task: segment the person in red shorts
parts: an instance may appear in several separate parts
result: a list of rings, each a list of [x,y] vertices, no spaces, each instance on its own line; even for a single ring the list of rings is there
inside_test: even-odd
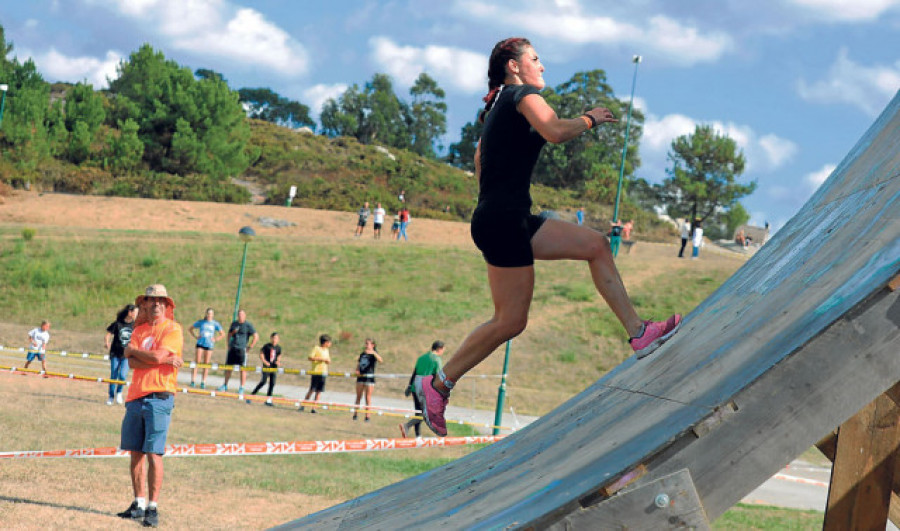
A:
[[[157,527],[159,521],[157,504],[163,478],[163,456],[174,403],[178,368],[182,366],[183,329],[174,319],[175,304],[162,284],[148,286],[144,295],[137,297],[135,303],[140,309],[129,344],[125,349],[125,356],[133,373],[126,400],[126,413],[122,423],[120,448],[131,452],[130,471],[135,499],[129,508],[117,515],[125,519],[141,520],[144,526]]]

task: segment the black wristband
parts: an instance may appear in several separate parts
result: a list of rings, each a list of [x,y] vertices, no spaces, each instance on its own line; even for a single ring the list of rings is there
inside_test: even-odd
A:
[[[592,129],[597,126],[597,122],[595,118],[591,115],[588,113],[584,113],[583,116],[585,116],[590,120]]]

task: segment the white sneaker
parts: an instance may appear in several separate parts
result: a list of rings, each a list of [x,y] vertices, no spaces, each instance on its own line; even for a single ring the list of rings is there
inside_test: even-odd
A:
[[[109,406],[113,405],[114,401],[112,398],[108,398],[106,402],[106,405]]]
[[[124,393],[121,392],[117,393],[115,400],[117,404],[124,404],[124,399],[123,394]]]

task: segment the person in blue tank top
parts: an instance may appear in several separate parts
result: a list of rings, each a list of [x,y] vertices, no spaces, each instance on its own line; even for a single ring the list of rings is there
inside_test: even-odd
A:
[[[606,236],[586,226],[533,215],[530,191],[531,175],[545,142],[563,143],[603,124],[617,122],[611,111],[603,107],[596,107],[575,118],[559,118],[541,95],[544,68],[536,51],[526,38],[508,38],[496,44],[489,59],[486,106],[481,118],[485,126],[475,152],[475,171],[479,184],[478,202],[472,216],[471,236],[487,262],[488,279],[494,306],[494,316],[470,333],[444,367],[435,374],[416,381],[416,392],[422,405],[425,423],[440,437],[447,434],[444,414],[451,390],[459,379],[505,342],[521,333],[526,325],[534,288],[534,260],[580,260],[586,262],[597,291],[605,300],[620,321],[638,358],[645,356],[674,334],[682,318],[677,314],[664,321],[654,322],[639,317],[621,280]]]
[[[221,339],[225,336],[225,331],[219,322],[214,319],[214,310],[211,308],[207,308],[204,319],[196,321],[189,330],[190,335],[197,339],[196,346],[196,362],[206,364],[211,363],[211,357],[215,342]],[[200,383],[200,388],[204,389],[209,369],[205,367],[202,371],[202,379]],[[194,387],[197,374],[199,368],[193,367],[191,375],[191,379],[190,386]]]

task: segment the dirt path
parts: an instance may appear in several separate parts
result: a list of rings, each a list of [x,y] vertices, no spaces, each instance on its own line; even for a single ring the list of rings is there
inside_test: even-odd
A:
[[[356,225],[356,213],[328,211],[268,205],[239,205],[218,203],[90,196],[15,191],[0,202],[0,223],[34,227],[46,226],[103,229],[146,229],[162,231],[186,231],[236,234],[242,226],[251,226],[257,234],[333,240],[352,236]],[[467,223],[414,218],[416,213],[412,212],[413,219],[409,227],[410,241],[473,248]],[[295,224],[282,227],[266,227],[259,222],[260,218],[270,218]],[[364,237],[373,238],[371,222],[364,231]],[[390,228],[387,222],[382,237],[389,237]]]

